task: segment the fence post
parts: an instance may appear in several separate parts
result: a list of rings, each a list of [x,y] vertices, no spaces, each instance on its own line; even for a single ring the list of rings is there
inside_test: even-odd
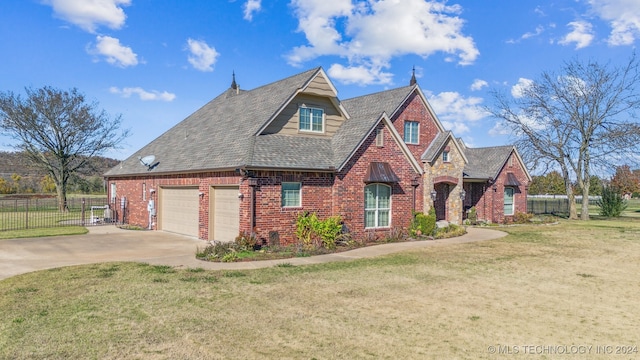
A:
[[[84,196],[81,200],[81,225],[84,226],[85,226],[85,200]]]
[[[29,229],[29,199],[27,199],[26,202],[26,206],[25,217],[26,215],[25,222],[25,228],[28,229]]]

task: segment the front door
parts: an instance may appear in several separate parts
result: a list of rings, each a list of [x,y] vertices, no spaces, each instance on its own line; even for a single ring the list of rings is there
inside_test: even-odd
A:
[[[440,183],[435,185],[436,197],[434,204],[435,209],[436,213],[436,220],[447,220],[447,204],[450,190],[449,188],[449,184],[445,183]]]

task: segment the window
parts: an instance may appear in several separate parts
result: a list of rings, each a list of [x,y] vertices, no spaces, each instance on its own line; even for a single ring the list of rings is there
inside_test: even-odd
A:
[[[504,214],[507,215],[513,215],[514,213],[514,188],[509,187],[505,187],[504,192]]]
[[[322,109],[313,108],[301,107],[299,113],[299,119],[300,117],[299,126],[299,130],[303,131],[322,132],[324,131],[323,126],[323,117],[324,117]]]
[[[383,128],[379,128],[378,130],[377,128],[376,139],[376,146],[379,147],[383,147],[384,145],[384,133]]]
[[[365,187],[365,228],[390,227],[391,187],[383,184],[370,184]]]
[[[404,126],[404,139],[405,143],[410,144],[419,144],[419,123],[414,121],[405,121]]]
[[[282,207],[301,207],[301,182],[283,182],[282,184],[281,199],[282,197],[281,203]]]
[[[443,162],[450,162],[449,153],[449,151],[443,151],[442,156],[442,158]]]
[[[116,185],[115,183],[111,183],[110,186],[110,193],[111,203],[115,203],[116,201]]]

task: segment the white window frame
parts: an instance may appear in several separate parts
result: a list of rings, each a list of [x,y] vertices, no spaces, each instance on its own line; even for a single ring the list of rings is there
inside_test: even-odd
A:
[[[415,145],[419,144],[420,124],[418,121],[414,121],[406,120],[404,123],[404,139],[405,143],[409,144],[413,144]],[[415,124],[415,130],[413,128]]]
[[[110,202],[113,204],[115,204],[116,200],[116,189],[117,191],[116,183],[111,183],[110,186]]]
[[[320,133],[324,133],[325,123],[325,113],[323,109],[314,107],[308,107],[304,106],[299,108],[298,114],[299,120],[299,131],[304,132]],[[321,111],[321,117],[320,121],[321,121],[319,130],[314,130],[314,124],[313,119],[314,119],[313,115],[314,111]],[[303,120],[302,122],[303,114],[303,110],[309,110],[309,128],[307,129],[303,128]]]
[[[384,145],[384,129],[382,128],[378,128],[376,134],[376,146],[379,147],[383,147]]]
[[[301,207],[302,199],[302,189],[301,182],[282,182],[281,187],[281,206],[284,208],[292,208]],[[298,204],[287,204],[287,194],[293,194],[297,191]],[[288,185],[297,185],[297,189],[284,189]]]
[[[388,185],[379,183],[373,183],[365,186],[364,204],[364,223],[365,229],[382,228],[390,228],[392,221],[391,217],[392,211],[392,187]],[[379,189],[382,187],[387,188],[389,196],[388,201],[388,207],[381,207],[380,202]],[[368,188],[372,188],[375,187],[375,203],[374,207],[367,207],[367,199],[366,192]],[[380,224],[380,216],[382,212],[386,212],[387,214],[386,218],[388,222],[387,224]],[[373,216],[374,222],[373,226],[367,226],[368,213]]]
[[[450,152],[448,151],[443,151],[442,156],[442,158],[443,162],[447,163],[450,162]]]
[[[505,187],[504,190],[504,203],[503,205],[504,215],[514,215],[515,211],[515,188],[511,187]],[[506,200],[508,192],[512,193],[511,194],[510,198],[512,203],[508,204]],[[511,205],[510,206],[512,211],[508,212],[507,211],[507,205]]]

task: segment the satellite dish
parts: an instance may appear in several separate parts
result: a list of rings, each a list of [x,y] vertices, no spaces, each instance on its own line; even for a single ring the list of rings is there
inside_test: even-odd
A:
[[[149,156],[142,157],[138,157],[138,159],[142,165],[146,166],[149,169],[147,170],[151,170],[156,164],[154,164],[155,159],[155,155],[147,155]]]

